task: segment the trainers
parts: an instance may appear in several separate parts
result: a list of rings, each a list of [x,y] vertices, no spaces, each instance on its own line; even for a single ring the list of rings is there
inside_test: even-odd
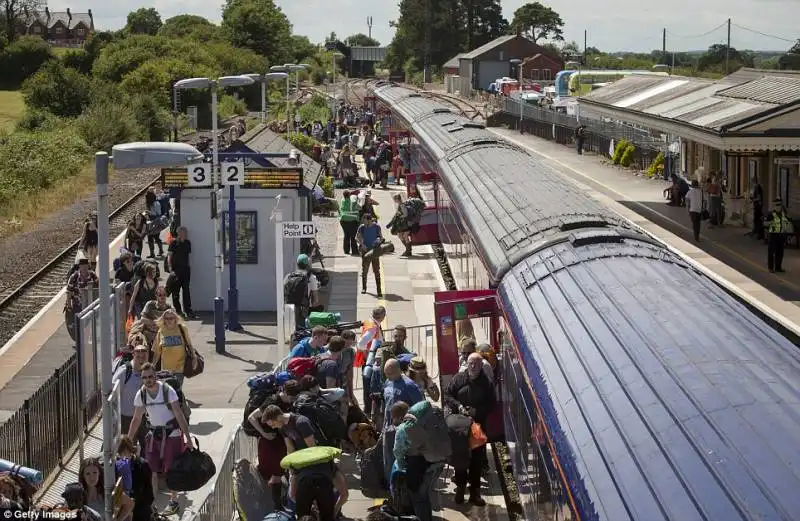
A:
[[[476,506],[481,507],[485,506],[486,504],[485,500],[479,495],[473,495],[475,494],[471,495],[470,494],[469,501],[470,503]]]
[[[162,513],[167,516],[177,514],[179,510],[179,504],[177,500],[170,500],[167,506],[163,512]]]
[[[456,488],[456,489],[454,501],[458,504],[463,504],[465,500],[465,490],[459,487]]]

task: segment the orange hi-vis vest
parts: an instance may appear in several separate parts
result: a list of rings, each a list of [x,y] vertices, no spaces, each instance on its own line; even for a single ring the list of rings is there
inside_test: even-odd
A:
[[[354,367],[363,367],[366,360],[367,352],[372,349],[373,345],[376,340],[382,342],[383,340],[383,333],[381,325],[373,319],[366,319],[363,323],[361,330],[361,335],[357,347],[357,351],[354,363]]]

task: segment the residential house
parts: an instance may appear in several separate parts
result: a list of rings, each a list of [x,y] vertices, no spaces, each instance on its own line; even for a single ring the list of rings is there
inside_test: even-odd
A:
[[[65,12],[51,11],[46,6],[43,11],[38,11],[25,16],[18,30],[20,35],[29,35],[38,36],[57,46],[81,46],[95,30],[91,8],[85,13],[73,13],[68,7]]]

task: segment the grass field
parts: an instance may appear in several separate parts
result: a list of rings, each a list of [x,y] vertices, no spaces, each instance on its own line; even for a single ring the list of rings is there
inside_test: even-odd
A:
[[[24,101],[21,93],[17,91],[0,91],[0,130],[5,130],[12,131],[15,124],[23,114],[24,110]]]

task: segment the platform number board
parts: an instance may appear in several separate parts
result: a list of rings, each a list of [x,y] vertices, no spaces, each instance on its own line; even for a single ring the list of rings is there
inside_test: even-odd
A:
[[[221,184],[225,186],[240,186],[245,184],[245,167],[244,162],[223,162],[221,165]]]
[[[191,165],[188,168],[188,172],[187,187],[207,187],[212,185],[212,171],[210,163],[201,163],[197,164]]]

